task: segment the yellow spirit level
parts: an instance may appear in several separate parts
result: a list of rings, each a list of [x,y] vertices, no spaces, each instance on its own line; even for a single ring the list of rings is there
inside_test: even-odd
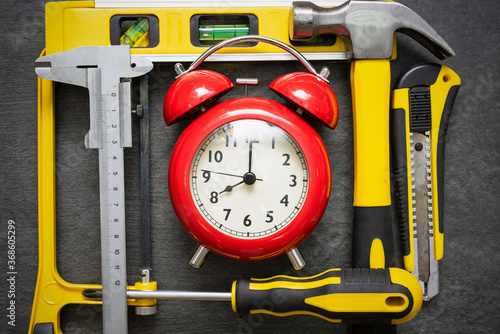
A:
[[[243,34],[260,35],[272,38],[293,46],[309,60],[347,60],[347,50],[343,40],[333,37],[325,37],[309,43],[290,42],[288,28],[291,1],[263,1],[259,2],[239,1],[237,7],[222,7],[216,3],[149,1],[151,2],[113,1],[73,1],[69,2],[54,2],[46,4],[46,55],[83,46],[119,45],[124,27],[143,17],[150,30],[132,49],[132,54],[144,55],[154,62],[193,61],[213,43],[205,43],[208,38],[205,34],[207,27],[212,25],[210,35],[217,40],[228,38]],[[240,45],[225,49],[212,57],[209,61],[294,60],[289,54],[264,43]],[[342,0],[324,1],[324,5],[333,6],[340,4]],[[233,26],[232,30],[227,30],[228,26]],[[222,32],[223,27],[228,33]]]

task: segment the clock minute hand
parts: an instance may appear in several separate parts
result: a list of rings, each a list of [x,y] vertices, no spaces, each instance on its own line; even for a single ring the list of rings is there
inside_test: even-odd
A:
[[[240,178],[245,178],[245,176],[247,173],[244,175],[239,175],[228,173],[223,172],[213,171],[203,169],[200,171],[204,172],[211,173],[228,176]],[[256,181],[263,181],[263,179],[259,178],[255,178]]]

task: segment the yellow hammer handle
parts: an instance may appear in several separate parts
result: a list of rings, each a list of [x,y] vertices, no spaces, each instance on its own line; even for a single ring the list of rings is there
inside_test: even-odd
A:
[[[353,234],[353,266],[364,268],[382,268],[392,265],[394,256],[394,250],[391,219],[392,215],[391,210],[389,140],[389,126],[390,86],[391,80],[389,60],[357,60],[352,62],[351,73],[351,81],[353,105],[354,147],[354,211]]]

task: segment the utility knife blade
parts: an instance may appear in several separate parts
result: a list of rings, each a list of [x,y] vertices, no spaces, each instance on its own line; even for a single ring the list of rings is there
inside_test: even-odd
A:
[[[393,93],[391,120],[391,142],[396,189],[396,199],[403,251],[404,268],[411,272],[421,283],[424,295],[424,300],[428,301],[439,292],[438,261],[443,257],[444,245],[443,212],[444,162],[445,141],[449,120],[454,102],[461,84],[459,76],[449,68],[440,64],[425,63],[414,67],[404,74],[396,84]]]

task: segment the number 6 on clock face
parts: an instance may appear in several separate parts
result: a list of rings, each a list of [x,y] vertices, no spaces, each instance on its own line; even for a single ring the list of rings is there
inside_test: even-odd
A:
[[[256,98],[241,98],[224,102],[210,109],[188,126],[179,139],[172,155],[169,171],[169,186],[172,203],[177,214],[184,227],[201,245],[223,256],[244,260],[258,260],[273,257],[287,252],[295,247],[309,235],[319,221],[326,207],[330,191],[330,168],[326,150],[316,131],[296,113],[274,101]]]

